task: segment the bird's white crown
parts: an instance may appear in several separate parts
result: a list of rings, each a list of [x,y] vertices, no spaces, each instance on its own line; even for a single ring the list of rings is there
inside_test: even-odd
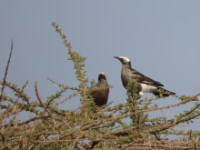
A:
[[[124,61],[128,62],[132,61],[127,57],[123,56],[119,56],[119,58],[123,59]]]
[[[106,74],[103,72],[98,73],[104,75]]]

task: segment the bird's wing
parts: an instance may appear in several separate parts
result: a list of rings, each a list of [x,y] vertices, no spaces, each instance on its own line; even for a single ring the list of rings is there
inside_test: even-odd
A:
[[[131,68],[131,78],[136,79],[141,83],[147,84],[150,85],[159,86],[163,86],[163,84],[148,77],[144,75],[138,71],[134,69]]]
[[[94,85],[96,86],[92,86],[90,89],[90,91],[92,95],[96,94],[99,90],[98,85]]]

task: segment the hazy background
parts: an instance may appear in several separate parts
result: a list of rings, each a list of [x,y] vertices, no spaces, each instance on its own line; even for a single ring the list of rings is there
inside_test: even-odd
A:
[[[170,0],[166,1],[154,0],[149,1],[147,0],[103,0],[99,1],[95,0],[69,0],[63,1],[37,0],[31,1],[21,0],[15,1],[8,0],[4,1],[0,1],[0,77],[2,80],[10,48],[11,38],[14,42],[14,50],[8,77],[8,80],[17,84],[21,87],[28,79],[29,83],[27,91],[34,98],[34,82],[38,81],[40,93],[44,99],[59,89],[52,84],[47,79],[48,76],[60,83],[75,86],[78,84],[74,76],[73,64],[68,59],[69,57],[62,41],[51,25],[52,21],[56,21],[67,35],[68,39],[71,43],[73,49],[82,55],[87,57],[86,68],[89,79],[97,79],[98,73],[102,71],[106,73],[108,81],[113,87],[110,92],[109,101],[113,101],[116,104],[125,102],[126,92],[122,86],[120,77],[121,65],[119,61],[112,57],[116,55],[122,55],[127,56],[132,60],[132,64],[136,69],[150,77],[164,84],[166,89],[176,92],[179,95],[192,95],[200,92],[200,79],[199,59],[200,53],[200,1],[196,0],[186,1],[188,0]],[[67,107],[71,109],[78,107],[79,103],[79,98],[69,102]],[[167,117],[183,108],[178,107],[175,110],[171,109],[161,113]],[[159,105],[163,105],[173,103],[173,98],[169,98],[159,102]],[[199,126],[199,120],[197,120],[197,127]]]

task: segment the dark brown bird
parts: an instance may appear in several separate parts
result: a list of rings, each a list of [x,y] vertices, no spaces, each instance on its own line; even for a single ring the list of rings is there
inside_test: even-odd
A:
[[[121,77],[122,83],[125,88],[127,88],[128,83],[130,80],[134,80],[138,82],[140,87],[139,88],[139,93],[137,93],[141,96],[145,93],[152,93],[157,96],[159,96],[161,95],[165,97],[166,96],[175,95],[175,93],[167,90],[163,88],[162,89],[163,84],[148,77],[144,75],[136,70],[132,68],[130,59],[124,56],[115,56],[115,58],[119,60],[122,64]]]
[[[106,104],[108,99],[109,93],[109,86],[107,82],[106,76],[102,71],[98,76],[98,83],[94,86],[91,88],[91,94],[94,99],[94,101],[97,106],[101,106]]]

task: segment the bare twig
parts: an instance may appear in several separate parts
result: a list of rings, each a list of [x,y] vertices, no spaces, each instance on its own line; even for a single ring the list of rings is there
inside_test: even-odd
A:
[[[48,114],[50,117],[50,114],[46,107],[44,106],[41,98],[39,94],[38,88],[37,81],[35,81],[35,92],[38,100],[42,108],[43,106],[44,109]]]
[[[68,89],[77,91],[81,91],[80,90],[79,88],[66,86],[62,84],[60,84],[56,82],[50,78],[48,77],[47,79],[55,85],[63,89],[64,90],[68,90]]]
[[[43,115],[45,116],[37,116],[25,121],[18,124],[19,125],[29,124],[29,123],[37,120],[49,118],[51,116],[47,115]]]
[[[21,91],[19,94],[20,96],[22,94],[24,90],[27,86],[28,85],[28,81],[26,81],[26,83],[22,86]],[[29,100],[28,99],[24,99],[27,103],[30,107],[31,106]],[[19,95],[17,101],[18,101],[20,97]]]
[[[44,105],[43,105],[41,97],[39,95],[38,88],[37,81],[35,81],[35,93],[39,102],[42,108],[43,107],[44,109]]]
[[[3,93],[5,86],[6,79],[8,74],[8,71],[11,59],[13,50],[13,40],[11,40],[11,46],[9,56],[6,67],[4,74],[3,81],[2,85],[0,99],[0,103],[2,101]]]

